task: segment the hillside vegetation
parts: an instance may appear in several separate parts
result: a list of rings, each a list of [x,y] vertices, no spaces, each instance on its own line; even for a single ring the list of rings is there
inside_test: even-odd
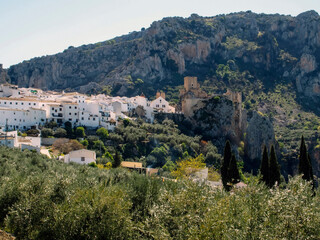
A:
[[[107,170],[72,164],[65,164],[28,151],[22,152],[18,150],[0,147],[0,228],[11,233],[19,239],[284,239],[318,239],[320,235],[320,205],[319,192],[314,196],[310,185],[297,177],[291,179],[287,185],[278,188],[268,189],[264,185],[260,185],[253,179],[247,188],[226,192],[220,189],[212,189],[207,186],[187,181],[172,182],[143,176],[120,169]]]

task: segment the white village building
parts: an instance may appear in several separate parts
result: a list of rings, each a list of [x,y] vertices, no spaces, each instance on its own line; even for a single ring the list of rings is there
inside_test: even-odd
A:
[[[66,163],[75,162],[73,163],[84,164],[88,164],[96,161],[96,155],[95,151],[91,151],[86,149],[81,149],[79,150],[73,151],[68,154],[64,156],[64,162]]]
[[[101,94],[94,96],[87,96],[76,92],[72,93],[59,93],[51,91],[46,92],[39,89],[29,88],[18,88],[17,86],[3,83],[0,87],[0,128],[4,129],[7,123],[8,130],[26,130],[34,126],[37,127],[42,126],[47,122],[54,121],[61,125],[68,121],[74,126],[85,126],[91,128],[105,127],[109,130],[113,130],[118,122],[119,118],[128,118],[128,113],[132,111],[139,106],[143,107],[147,119],[151,122],[153,122],[155,114],[159,112],[174,113],[175,109],[165,100],[165,94],[158,92],[155,100],[150,101],[142,95],[131,98],[123,97],[112,97]]]

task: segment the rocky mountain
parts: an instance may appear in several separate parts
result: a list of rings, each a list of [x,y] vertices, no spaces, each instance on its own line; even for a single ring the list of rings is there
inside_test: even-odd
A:
[[[243,104],[250,116],[246,141],[246,151],[255,158],[259,155],[255,150],[250,150],[251,144],[264,142],[261,132],[256,132],[257,126],[262,131],[272,128],[269,132],[267,139],[276,139],[285,165],[295,165],[300,136],[304,134],[311,149],[320,149],[320,70],[320,16],[314,11],[305,12],[295,17],[276,14],[257,14],[249,11],[211,17],[203,17],[193,14],[189,18],[173,17],[154,22],[149,28],[103,42],[76,47],[70,47],[63,52],[54,55],[36,58],[12,66],[8,69],[0,69],[0,79],[24,87],[34,87],[53,90],[75,90],[87,93],[102,92],[115,95],[135,95],[143,92],[148,97],[153,96],[158,89],[166,91],[168,99],[177,103],[179,90],[185,76],[197,76],[204,90],[210,93],[224,92],[227,88],[242,92]],[[312,150],[314,168],[320,173],[320,155],[318,150]],[[295,168],[287,171],[295,172]]]
[[[10,67],[8,71],[11,83],[26,87],[35,87],[45,89],[64,89],[69,88],[89,92],[93,89],[101,89],[107,85],[113,86],[113,94],[134,94],[140,90],[152,86],[162,88],[168,85],[172,86],[181,85],[183,76],[188,75],[198,76],[202,80],[209,79],[215,77],[219,64],[226,64],[228,60],[234,60],[234,68],[239,68],[242,72],[247,69],[251,82],[261,78],[266,85],[271,85],[280,81],[294,82],[296,90],[300,95],[314,101],[319,101],[320,91],[320,72],[318,66],[320,59],[319,49],[320,45],[320,17],[315,11],[304,12],[296,17],[280,15],[255,14],[250,11],[212,17],[201,17],[195,14],[187,18],[173,17],[154,22],[149,28],[107,41],[94,44],[85,45],[77,48],[71,47],[59,54],[32,59]]]

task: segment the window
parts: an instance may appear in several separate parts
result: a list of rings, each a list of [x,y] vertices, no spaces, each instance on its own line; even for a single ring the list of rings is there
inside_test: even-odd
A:
[[[166,105],[162,105],[163,109],[165,106]]]
[[[71,117],[70,119],[69,117],[69,121],[72,121]]]
[[[12,105],[12,102],[9,103]]]
[[[71,113],[68,114],[71,115]]]
[[[159,104],[157,104],[156,107],[159,107]]]
[[[93,118],[93,121],[95,121],[95,118]]]
[[[75,109],[77,109],[77,106],[75,106]]]
[[[22,103],[21,101],[21,105],[24,105],[23,101]]]
[[[84,117],[82,117],[81,120],[84,120]]]
[[[160,104],[162,102],[161,98],[160,100]]]
[[[85,157],[81,157],[81,161],[85,162],[83,161],[85,161]]]
[[[69,106],[69,109],[71,109],[71,106]]]
[[[3,103],[6,104],[6,102]]]
[[[53,106],[52,109],[53,110],[54,110]],[[30,103],[29,104],[30,106]]]
[[[31,105],[31,103],[28,104]],[[52,108],[52,110],[53,110],[53,109]]]
[[[18,105],[18,102],[16,102],[16,105]]]
[[[36,104],[37,103],[32,104],[35,106]]]
[[[62,111],[62,108],[59,108],[59,111]]]
[[[76,115],[77,115],[77,113],[73,114]]]
[[[57,112],[57,110],[54,111]]]
[[[84,112],[82,112],[82,115],[84,115]]]

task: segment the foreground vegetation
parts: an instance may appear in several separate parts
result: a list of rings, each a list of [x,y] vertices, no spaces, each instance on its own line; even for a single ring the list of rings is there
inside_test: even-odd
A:
[[[31,152],[23,152],[1,147],[0,152],[0,228],[15,235],[19,239],[320,239],[320,203],[319,192],[315,196],[310,184],[298,177],[291,179],[285,187],[270,189],[254,181],[245,188],[226,192],[220,188],[215,189],[188,181],[162,181],[157,178],[146,177],[120,169],[107,170],[71,164],[67,165]]]

